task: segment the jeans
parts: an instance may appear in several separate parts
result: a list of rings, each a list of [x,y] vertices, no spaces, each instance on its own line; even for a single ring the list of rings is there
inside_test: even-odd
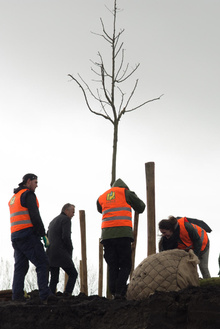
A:
[[[126,290],[127,286],[126,285],[131,269],[131,239],[126,237],[122,238],[108,239],[102,241],[104,248],[104,257],[109,268],[109,289],[112,295],[118,294],[122,296],[126,294]]]
[[[68,276],[68,280],[65,289],[64,293],[72,294],[78,274],[78,273],[75,268],[75,266],[71,267],[67,267],[69,268],[63,267],[61,267],[66,273]],[[59,281],[59,274],[60,268],[58,267],[50,267],[51,276],[50,280],[50,284],[49,286],[53,294],[54,293],[55,295],[56,291],[56,287]]]
[[[14,250],[14,257],[15,261],[14,268],[14,273],[12,289],[12,300],[22,299],[24,296],[24,283],[25,277],[28,271],[29,265],[29,261],[36,266],[37,279],[39,290],[39,294],[42,301],[52,294],[48,286],[48,272],[49,266],[48,259],[43,246],[41,242],[39,237],[34,234],[32,234],[20,239],[16,239],[12,241],[12,243]]]

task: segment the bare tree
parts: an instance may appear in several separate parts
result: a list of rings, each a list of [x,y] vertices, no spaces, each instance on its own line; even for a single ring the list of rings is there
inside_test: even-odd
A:
[[[124,31],[124,28],[118,32],[116,30],[117,13],[121,10],[117,6],[117,0],[114,0],[114,6],[113,10],[109,10],[113,16],[113,27],[111,35],[107,32],[102,19],[100,18],[102,29],[102,34],[93,33],[103,38],[110,45],[112,53],[111,56],[111,65],[109,71],[100,52],[98,52],[99,62],[92,62],[93,66],[91,69],[97,78],[96,82],[98,82],[99,86],[94,92],[85,80],[78,74],[78,78],[77,78],[70,74],[68,74],[78,85],[82,90],[87,107],[93,113],[104,118],[113,124],[113,149],[112,160],[111,187],[116,178],[116,163],[118,136],[119,122],[122,116],[126,113],[134,111],[148,103],[160,99],[162,95],[156,98],[145,101],[138,105],[130,108],[130,102],[135,92],[138,85],[138,78],[134,83],[133,88],[127,98],[125,93],[122,89],[122,85],[127,79],[131,77],[141,64],[134,65],[136,66],[131,69],[129,63],[125,65],[124,61],[125,59],[125,51],[123,47],[123,42],[120,41],[121,36]],[[99,111],[94,110],[91,104],[92,97],[99,105],[101,110]]]
[[[0,258],[0,269],[1,267],[0,276],[0,291],[10,289],[12,288],[13,276],[13,260],[10,261],[6,259]],[[28,293],[36,289],[38,290],[37,278],[36,269],[34,265],[30,263],[28,272],[26,276],[25,275],[24,290]],[[98,288],[97,289],[98,284],[97,275],[95,268],[92,264],[88,264],[88,283],[89,295],[97,294]],[[64,290],[65,273],[61,268],[60,270],[59,282],[57,286],[57,291],[63,292]],[[73,291],[74,295],[78,295],[80,292],[80,288],[79,275],[78,277]],[[78,257],[74,258],[74,263],[79,274],[79,262]]]
[[[10,261],[2,258],[0,260],[0,269],[1,267],[0,276],[0,290],[4,290],[11,289],[13,278],[13,267]]]

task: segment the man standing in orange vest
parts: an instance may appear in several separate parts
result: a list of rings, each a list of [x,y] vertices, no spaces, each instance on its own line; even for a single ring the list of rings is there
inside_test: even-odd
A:
[[[101,242],[104,247],[104,257],[109,268],[109,289],[114,299],[118,299],[125,298],[126,290],[126,285],[131,269],[131,242],[133,241],[132,220],[132,207],[137,213],[141,213],[145,210],[145,205],[143,201],[139,199],[135,193],[129,190],[128,186],[120,179],[116,180],[111,189],[108,190],[99,197],[97,201],[97,209],[102,215],[102,231]]]
[[[24,283],[25,277],[28,271],[30,261],[36,266],[36,270],[39,289],[39,294],[42,301],[46,301],[48,297],[52,295],[52,294],[48,286],[48,268],[49,266],[48,259],[43,246],[40,240],[43,238],[45,246],[46,247],[50,244],[46,236],[44,226],[39,211],[39,204],[35,194],[35,190],[38,185],[37,176],[33,174],[27,174],[23,177],[23,181],[19,185],[19,187],[14,189],[14,193],[15,193],[9,202],[11,229],[11,239],[14,250],[15,265],[14,266],[14,273],[12,289],[12,299],[16,301],[24,301]]]

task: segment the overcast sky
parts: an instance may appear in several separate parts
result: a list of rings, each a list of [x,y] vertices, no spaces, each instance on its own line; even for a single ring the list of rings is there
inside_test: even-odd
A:
[[[69,202],[76,204],[76,214],[73,219],[72,234],[75,257],[81,258],[80,245],[79,210],[86,210],[87,250],[88,261],[96,265],[98,257],[98,240],[100,236],[101,216],[96,210],[96,200],[109,186],[111,178],[112,136],[113,127],[108,121],[89,112],[80,89],[67,75],[80,73],[90,85],[94,86],[90,60],[98,61],[97,52],[102,52],[107,64],[111,59],[111,51],[105,40],[90,32],[101,33],[100,16],[105,23],[106,29],[111,33],[112,17],[106,6],[111,9],[114,0],[19,0],[0,0],[0,89],[1,95],[0,100],[1,204],[1,226],[0,257],[12,257],[13,251],[10,241],[10,232],[8,202],[23,175],[31,171],[39,176],[39,186],[36,191],[40,204],[40,210],[46,230],[50,221],[59,214],[64,203]],[[119,129],[117,178],[121,177],[136,194],[146,202],[145,162],[155,161],[156,199],[156,223],[170,215],[194,217],[206,221],[214,231],[209,236],[211,245],[209,268],[212,276],[217,276],[220,247],[219,201],[220,135],[219,125],[220,117],[219,81],[220,35],[220,2],[212,0],[118,0],[118,7],[122,9],[118,14],[118,30],[125,29],[121,39],[124,43],[126,63],[133,67],[140,62],[140,68],[129,81],[126,91],[129,96],[136,78],[140,81],[132,103],[137,104],[164,94],[161,99],[122,117]],[[147,211],[140,216],[136,266],[147,256]]]

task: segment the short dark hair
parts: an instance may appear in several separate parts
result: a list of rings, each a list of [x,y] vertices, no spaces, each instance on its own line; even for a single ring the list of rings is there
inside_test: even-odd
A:
[[[175,229],[177,224],[177,218],[176,218],[173,216],[169,216],[169,218],[168,219],[164,219],[160,221],[158,225],[159,225],[159,229],[169,230],[173,232],[174,232]]]
[[[68,203],[66,203],[62,208],[61,212],[64,212],[71,207],[74,207],[75,209],[75,205]]]

